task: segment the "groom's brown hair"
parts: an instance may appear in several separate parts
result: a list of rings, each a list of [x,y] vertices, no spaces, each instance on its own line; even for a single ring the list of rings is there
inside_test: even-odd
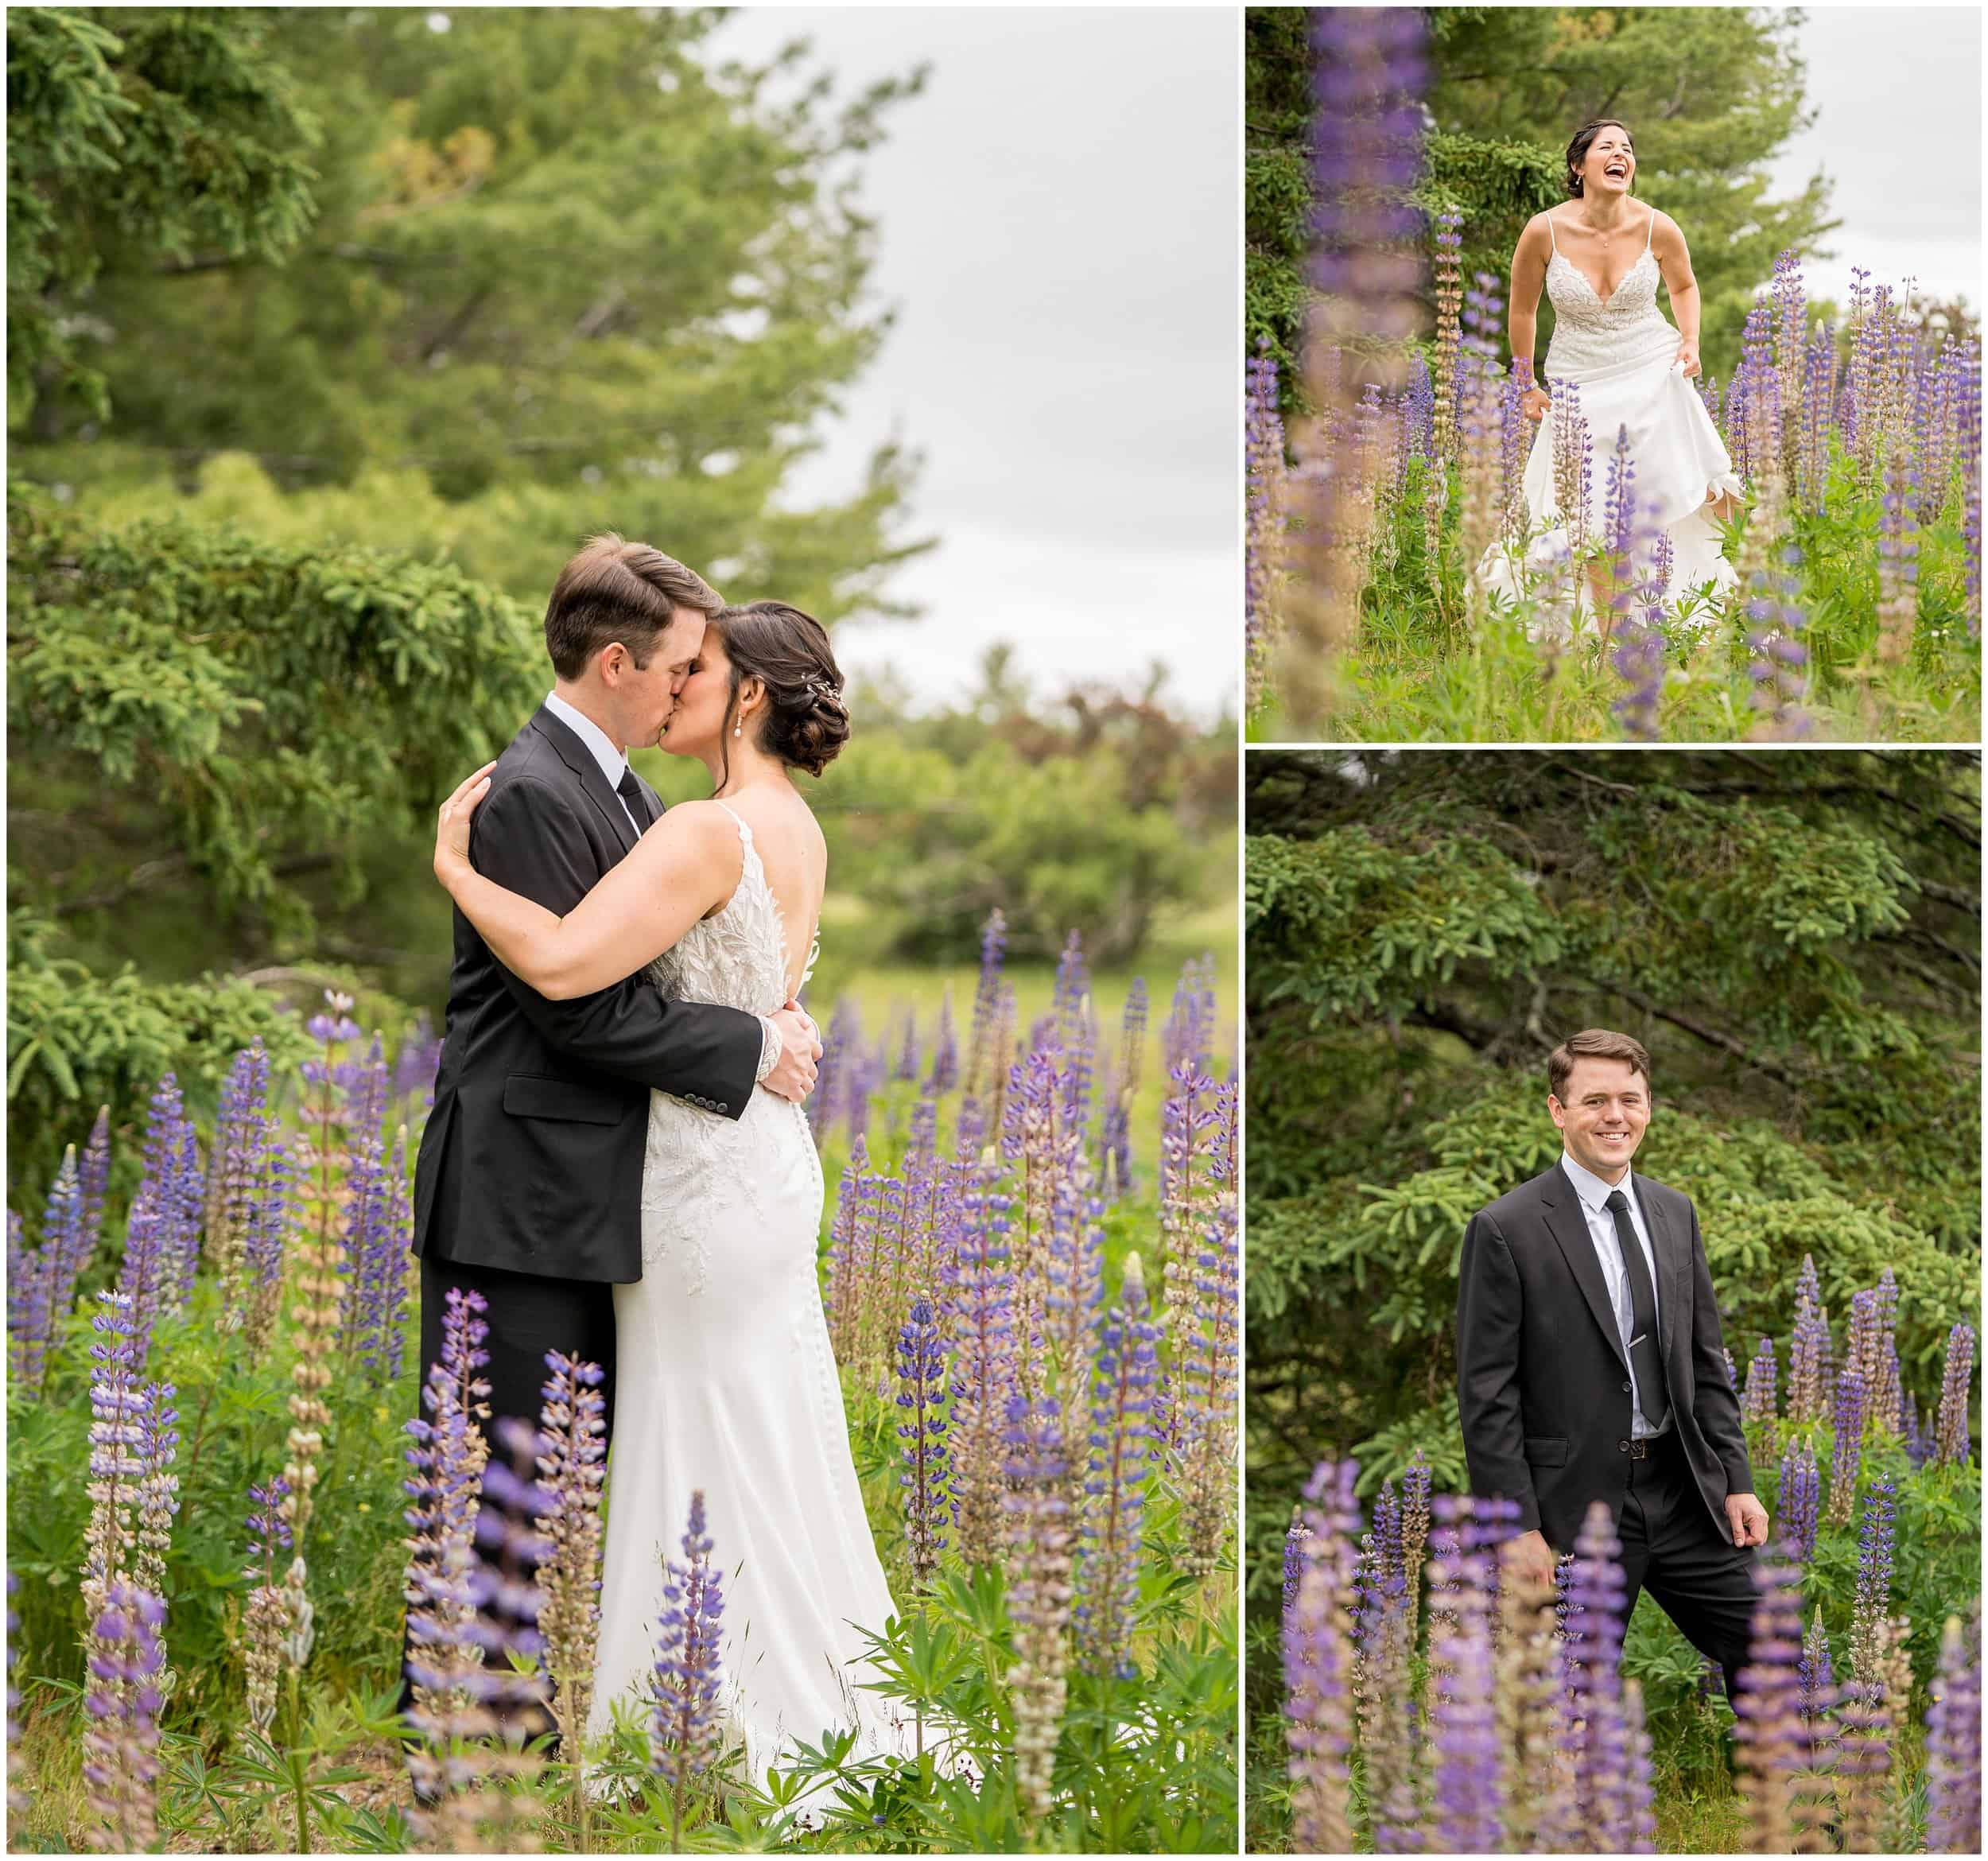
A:
[[[693,569],[646,544],[627,542],[615,532],[592,536],[562,569],[549,599],[544,624],[546,647],[556,671],[564,679],[577,678],[596,653],[618,640],[626,647],[638,668],[644,668],[677,607],[713,615],[725,605],[721,596]]]
[[[1590,1028],[1572,1035],[1555,1048],[1548,1059],[1549,1086],[1553,1097],[1561,1099],[1576,1060],[1583,1057],[1606,1058],[1625,1062],[1644,1078],[1646,1090],[1651,1086],[1651,1059],[1645,1047],[1631,1036],[1609,1030]]]

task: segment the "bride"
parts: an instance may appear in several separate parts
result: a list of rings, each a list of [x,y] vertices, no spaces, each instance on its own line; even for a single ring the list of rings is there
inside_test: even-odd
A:
[[[1593,445],[1594,472],[1584,530],[1590,538],[1601,530],[1607,464],[1625,427],[1637,523],[1649,538],[1668,537],[1668,577],[1660,584],[1667,606],[1675,606],[1691,589],[1708,588],[1715,599],[1737,585],[1713,523],[1730,520],[1744,490],[1714,425],[1686,377],[1699,375],[1699,295],[1683,231],[1671,217],[1633,198],[1636,153],[1626,126],[1608,119],[1586,124],[1571,139],[1565,160],[1570,203],[1532,216],[1517,243],[1511,268],[1509,327],[1515,370],[1532,365],[1542,287],[1555,311],[1555,334],[1536,374],[1541,381],[1572,387]],[[1533,565],[1566,558],[1568,539],[1554,466],[1555,427],[1565,445],[1571,422],[1546,419],[1553,403],[1547,387],[1535,384],[1524,395],[1521,410],[1539,427],[1523,478]],[[1550,616],[1550,626],[1563,634],[1585,614],[1608,615],[1606,569],[1591,568],[1592,607],[1578,585]],[[1518,563],[1501,543],[1487,553],[1477,577],[1489,589],[1516,597],[1524,592]],[[1670,294],[1676,327],[1664,319],[1655,301],[1660,272]],[[1665,551],[1647,548],[1638,553],[1639,569],[1662,564]],[[1563,464],[1561,485],[1578,481]]]
[[[712,1564],[725,1577],[723,1653],[728,1722],[755,1781],[793,1741],[855,1728],[858,1756],[909,1750],[910,1740],[865,1680],[864,1637],[895,1613],[861,1501],[816,1274],[824,1179],[802,1108],[760,1090],[736,1122],[662,1093],[651,1094],[642,1192],[642,1279],[613,1287],[618,1388],[590,1739],[610,1731],[613,1701],[646,1704],[667,1556],[678,1556],[693,1490],[704,1493]],[[819,775],[849,734],[841,674],[821,624],[785,603],[763,601],[713,614],[662,739],[666,751],[702,760],[712,779],[712,798],[674,806],[564,919],[476,873],[467,857],[471,814],[488,787],[487,767],[457,788],[439,817],[436,870],[457,904],[507,968],[549,999],[586,995],[645,968],[666,996],[767,1012],[797,995],[811,969],[826,874],[825,839],[793,778],[796,769]]]

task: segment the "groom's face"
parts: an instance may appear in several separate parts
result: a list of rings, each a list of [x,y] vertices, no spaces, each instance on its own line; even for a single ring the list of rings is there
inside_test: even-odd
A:
[[[658,744],[701,645],[705,629],[705,616],[696,608],[674,608],[670,623],[660,635],[646,668],[636,668],[631,659],[623,667],[616,693],[626,742],[629,748],[652,748]]]
[[[1549,1096],[1549,1108],[1573,1160],[1606,1180],[1617,1180],[1635,1153],[1649,1121],[1651,1103],[1648,1078],[1625,1060],[1585,1056],[1577,1059],[1564,1084],[1563,1097]]]

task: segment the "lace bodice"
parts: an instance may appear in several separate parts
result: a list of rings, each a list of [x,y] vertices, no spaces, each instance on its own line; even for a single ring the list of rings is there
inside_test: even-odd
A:
[[[650,964],[646,973],[665,996],[678,1000],[735,1007],[757,1014],[772,1014],[787,1000],[786,931],[781,907],[770,885],[749,825],[723,802],[716,802],[736,824],[742,844],[742,871],[738,885],[723,909],[697,923],[671,948]],[[805,985],[818,955],[818,936],[813,939],[800,985]]]
[[[1652,251],[1647,247],[1606,301],[1601,298],[1582,272],[1557,250],[1557,242],[1546,270],[1546,291],[1555,313],[1555,326],[1546,357],[1553,374],[1577,381],[1586,374],[1641,359],[1662,344],[1675,341],[1675,331],[1657,309],[1656,295],[1660,272]]]
[[[684,1295],[701,1296],[711,1273],[711,1238],[743,1211],[756,1231],[793,1233],[795,1285],[813,1298],[813,1237],[824,1191],[818,1158],[804,1111],[797,1105],[755,1088],[735,1119],[661,1092],[651,1093],[642,1193],[644,1276],[669,1262]],[[767,1014],[777,1011],[788,997],[784,920],[748,825],[728,806],[742,841],[742,869],[734,894],[720,911],[698,923],[648,968],[649,978],[669,997]],[[818,954],[818,938],[811,939],[803,986]]]

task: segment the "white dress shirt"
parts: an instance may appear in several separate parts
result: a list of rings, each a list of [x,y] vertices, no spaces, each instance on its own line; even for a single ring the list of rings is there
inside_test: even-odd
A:
[[[595,758],[639,839],[643,830],[618,791],[629,766],[625,752],[618,749],[599,725],[554,691],[547,694],[545,706],[571,729]],[[763,1081],[780,1057],[781,1043],[779,1029],[770,1016],[761,1015],[763,1044],[755,1079]]]
[[[1657,1307],[1659,1277],[1656,1260],[1630,1171],[1625,1171],[1621,1183],[1611,1184],[1563,1152],[1561,1164],[1581,1204],[1588,1231],[1608,1288],[1611,1310],[1620,1315],[1633,1311],[1625,1268],[1621,1257],[1614,1217],[1606,1204],[1608,1195],[1619,1188],[1628,1199],[1629,1222],[1643,1253],[1651,1282],[1653,1311],[1661,1310]],[[1632,1435],[1638,1438],[1667,1432],[1671,1424],[1668,1413],[1663,1429],[1652,1429],[1644,1417],[1632,1365],[1629,1371],[1633,1394]],[[1627,1336],[1621,1338],[1627,1357]]]
[[[545,706],[577,734],[596,760],[611,788],[617,791],[617,797],[632,828],[639,837],[642,829],[618,791],[629,767],[625,751],[619,750],[598,725],[554,691],[547,695]]]

